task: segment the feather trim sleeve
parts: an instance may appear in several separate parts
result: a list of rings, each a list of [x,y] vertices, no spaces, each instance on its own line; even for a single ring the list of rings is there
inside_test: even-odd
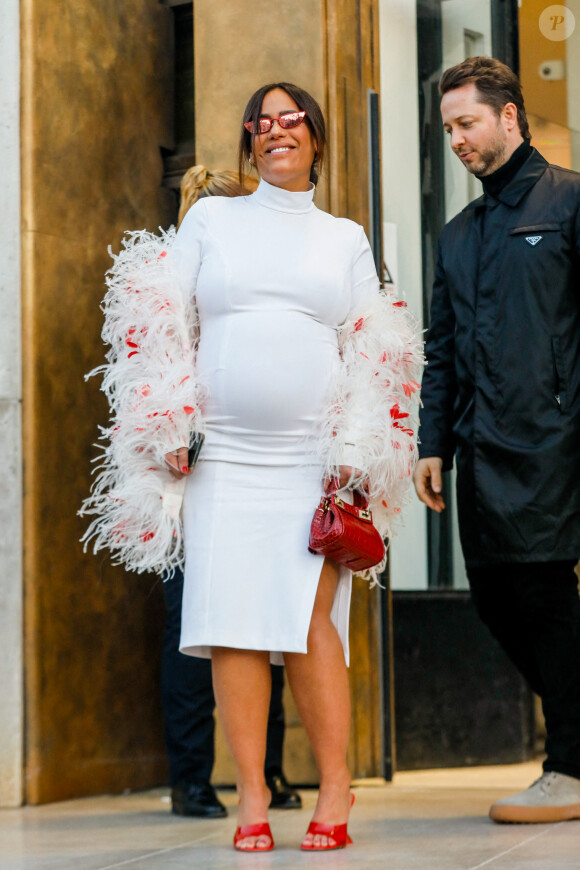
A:
[[[180,277],[172,262],[171,252],[176,231],[172,228],[158,236],[146,231],[126,233],[122,247],[106,277],[107,290],[102,307],[105,317],[102,338],[110,347],[106,355],[107,363],[93,370],[88,376],[102,374],[102,390],[108,398],[111,413],[108,428],[101,428],[102,454],[97,460],[96,479],[80,513],[94,517],[82,540],[86,547],[92,540],[94,552],[108,547],[115,563],[138,572],[171,570],[182,563],[182,531],[179,516],[179,485],[165,467],[164,454],[188,443],[192,432],[204,430],[200,409],[203,392],[193,375],[198,332],[194,305],[182,288]]]
[[[339,331],[339,340],[341,359],[329,413],[325,421],[320,445],[327,475],[336,476],[341,465],[349,464],[361,469],[369,479],[369,499],[375,524],[384,538],[391,537],[395,520],[408,499],[411,475],[417,456],[417,443],[419,382],[424,361],[422,340],[405,302],[398,301],[393,294],[378,292],[374,297],[353,309]]]

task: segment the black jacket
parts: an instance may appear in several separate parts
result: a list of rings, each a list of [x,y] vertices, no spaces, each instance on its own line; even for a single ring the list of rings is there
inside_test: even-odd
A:
[[[462,545],[468,567],[498,562],[523,562],[574,559],[580,557],[580,174],[548,164],[534,149],[528,159],[496,198],[486,194],[473,202],[445,226],[440,238],[429,332],[426,349],[428,363],[423,382],[419,456],[443,456],[445,470],[450,468],[456,455],[458,507]]]

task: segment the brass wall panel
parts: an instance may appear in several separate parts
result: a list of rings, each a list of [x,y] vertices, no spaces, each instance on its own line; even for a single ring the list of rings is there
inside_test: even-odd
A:
[[[34,803],[98,792],[143,787],[164,778],[165,760],[161,737],[158,668],[162,615],[161,588],[154,580],[114,570],[106,559],[83,556],[78,540],[85,524],[75,514],[87,490],[97,423],[106,421],[106,407],[95,381],[85,387],[81,375],[102,361],[100,298],[109,242],[117,250],[123,229],[165,226],[173,220],[172,203],[161,187],[160,145],[171,147],[171,14],[155,0],[22,0],[23,263],[25,479],[25,579],[27,800]],[[372,29],[374,2],[290,0],[244,4],[197,0],[195,7],[197,160],[215,168],[234,166],[240,113],[250,93],[267,79],[290,79],[312,91],[326,110],[330,126],[332,211],[367,224],[366,88],[374,77]],[[352,754],[355,776],[376,773],[377,669],[376,611],[365,585],[354,587],[352,675],[356,700]],[[293,778],[313,781],[312,766],[290,708],[289,746]],[[325,208],[329,189],[321,183],[317,201]]]
[[[335,215],[347,217],[361,223],[369,233],[369,179],[367,89],[380,90],[378,0],[327,0],[328,115],[330,138],[330,165],[329,169],[330,211]],[[382,776],[382,724],[380,622],[377,597],[362,580],[354,579],[351,609],[351,655],[350,682],[353,702],[349,758],[352,775],[356,778]]]
[[[171,13],[154,0],[22,0],[22,123],[24,380],[26,753],[26,799],[33,804],[86,794],[142,787],[165,780],[166,765],[161,730],[158,667],[163,616],[160,582],[112,568],[106,557],[84,556],[78,540],[87,522],[75,514],[88,490],[98,424],[107,421],[106,406],[96,380],[84,385],[83,374],[103,361],[101,301],[108,243],[118,250],[124,229],[167,225],[172,219],[172,202],[161,188],[162,168],[159,145],[170,145]]]
[[[378,0],[327,0],[328,116],[331,143],[330,156],[330,211],[337,216],[345,216],[362,224],[369,232],[369,186],[367,88],[380,91]]]
[[[382,676],[380,648],[381,639],[378,595],[387,594],[385,589],[369,590],[367,582],[354,577],[351,609],[350,634],[351,667],[349,671],[352,707],[349,753],[349,765],[353,778],[379,777],[383,775],[381,681]]]
[[[269,0],[254,0],[250,7],[241,0],[231,0],[226,5],[207,0],[197,0],[194,4],[196,146],[196,160],[210,168],[236,168],[238,143],[242,112],[251,94],[260,86],[271,81],[290,81],[308,90],[319,102],[327,116],[326,59],[326,4],[321,0],[280,0],[273,6]],[[313,758],[290,692],[286,686],[285,697],[286,727],[285,750],[285,768],[292,781],[316,784],[317,774]],[[214,781],[218,783],[234,783],[235,769],[218,721]],[[322,209],[328,209],[327,170],[317,186],[316,201]]]
[[[271,81],[289,81],[306,89],[318,100],[324,111],[326,107],[325,66],[325,3],[321,0],[279,0],[274,4],[269,0],[255,0],[250,4],[242,0],[231,0],[226,4],[208,0],[194,0],[196,143],[196,160],[210,168],[237,168],[237,151],[243,110],[252,93],[261,86]],[[317,188],[317,202],[321,208],[327,208],[326,182],[323,178]]]
[[[196,158],[210,167],[235,166],[240,114],[253,90],[269,80],[291,80],[311,91],[324,108],[328,129],[329,149],[322,193],[317,192],[317,204],[338,216],[348,217],[369,228],[369,201],[367,87],[379,91],[378,0],[326,0],[320,3],[287,0],[277,3],[273,14],[271,4],[263,0],[253,3],[251,15],[243,2],[216,4],[210,0],[195,0],[194,9],[196,92]],[[377,595],[368,589],[368,584],[358,579],[354,581],[351,611],[351,660],[352,724],[349,751],[350,770],[354,778],[382,776],[382,723],[380,623]],[[285,694],[287,729],[285,745],[285,769],[292,782],[315,784],[318,776],[309,744],[288,690]],[[220,783],[233,783],[236,774],[218,726],[214,780]]]

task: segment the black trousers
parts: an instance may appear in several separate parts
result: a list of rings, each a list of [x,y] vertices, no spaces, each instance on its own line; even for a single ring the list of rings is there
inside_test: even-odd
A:
[[[545,770],[566,774],[580,779],[580,600],[574,560],[542,563],[491,565],[485,568],[467,569],[474,602],[479,615],[535,692],[541,697],[547,730]]]
[[[214,711],[215,707],[210,660],[185,655],[179,652],[183,582],[183,572],[176,571],[175,576],[163,584],[167,612],[162,657],[162,697],[166,744],[170,769],[170,780],[173,788],[180,780],[209,782],[215,760],[214,734],[215,728]],[[272,665],[272,693],[269,713],[265,769],[267,773],[280,773],[282,768],[282,752],[285,726],[282,699],[284,680],[284,667]]]

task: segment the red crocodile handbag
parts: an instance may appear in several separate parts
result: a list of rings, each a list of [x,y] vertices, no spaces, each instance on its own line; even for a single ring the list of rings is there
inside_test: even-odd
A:
[[[373,523],[367,500],[360,492],[354,491],[354,504],[350,505],[336,494],[335,488],[321,499],[320,504],[316,510],[311,525],[309,547],[310,552],[327,556],[355,572],[374,567],[383,560],[385,553],[384,543]]]

